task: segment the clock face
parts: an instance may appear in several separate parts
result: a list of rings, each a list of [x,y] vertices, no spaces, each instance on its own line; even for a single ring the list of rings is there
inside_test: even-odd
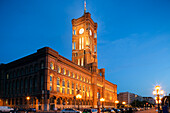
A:
[[[92,31],[90,29],[90,36],[92,36]]]
[[[83,34],[84,33],[84,29],[82,27],[79,31],[79,34]]]

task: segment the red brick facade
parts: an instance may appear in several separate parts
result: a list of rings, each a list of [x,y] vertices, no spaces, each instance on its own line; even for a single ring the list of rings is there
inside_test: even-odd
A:
[[[54,50],[48,47],[41,48],[35,53],[20,59],[7,64],[0,64],[0,100],[1,98],[0,104],[7,105],[13,107],[20,107],[25,108],[32,107],[38,110],[51,110],[55,107],[59,108],[72,107],[77,107],[78,101],[75,97],[79,89],[82,98],[80,101],[81,107],[97,107],[98,102],[101,97],[105,98],[104,106],[115,106],[115,100],[117,100],[117,85],[111,83],[105,79],[105,69],[98,69],[97,66],[97,23],[94,23],[90,16],[90,13],[86,13],[78,19],[72,19],[73,29],[73,42],[72,61],[60,55]],[[32,99],[26,100],[27,95]],[[82,27],[84,31],[79,32]]]

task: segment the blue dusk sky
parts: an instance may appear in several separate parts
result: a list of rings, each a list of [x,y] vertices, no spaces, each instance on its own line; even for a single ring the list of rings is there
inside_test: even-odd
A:
[[[168,94],[170,93],[170,0],[87,0],[87,12],[90,12],[93,20],[98,23],[97,41],[98,41],[97,47],[98,55],[98,68],[105,68],[106,73],[105,75],[106,79],[117,85],[118,92],[131,92],[143,96],[151,96],[155,85],[161,85],[162,89]],[[74,18],[78,18],[82,16],[84,12],[84,0],[0,0],[0,63],[8,63],[15,60],[36,52],[40,48],[47,46],[59,52],[59,54],[71,60],[72,54],[72,29],[71,20]]]

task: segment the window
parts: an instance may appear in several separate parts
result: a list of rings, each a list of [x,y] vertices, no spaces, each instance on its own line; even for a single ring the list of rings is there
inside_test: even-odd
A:
[[[73,30],[73,35],[76,35],[76,30]]]
[[[81,58],[81,66],[83,66],[83,58]]]
[[[50,65],[50,69],[54,70],[54,65],[51,61]]]
[[[74,94],[74,83],[72,81],[72,94]]]
[[[70,76],[70,71],[68,71],[68,76]]]
[[[60,85],[60,78],[57,78],[57,85]]]
[[[42,75],[41,76],[41,91],[43,89],[44,81],[44,79]]]
[[[80,65],[80,59],[78,59],[78,65]]]
[[[102,73],[100,71],[100,76],[102,76]]]
[[[94,38],[97,38],[97,33],[94,33]]]
[[[72,71],[72,77],[75,78],[75,75]]]
[[[57,78],[57,92],[60,92],[60,78]]]
[[[84,49],[84,38],[82,36],[82,49]]]
[[[62,88],[62,92],[64,95],[65,91],[65,88]]]
[[[94,48],[94,52],[96,52],[96,48],[97,49],[95,44]]]
[[[7,73],[6,78],[9,79],[9,74],[8,75]]]
[[[71,89],[67,88],[67,94],[70,94],[70,90]]]
[[[68,80],[67,82],[67,87],[69,88],[70,87],[69,82]]]
[[[62,85],[64,88],[65,86],[65,80],[63,78]]]
[[[58,66],[58,73],[61,73],[61,68],[62,67]]]
[[[52,86],[50,86],[50,91],[52,91]]]
[[[63,68],[63,74],[66,75],[66,70],[67,69]]]
[[[79,38],[79,50],[81,50],[81,38]]]
[[[72,45],[72,49],[75,50],[76,48],[76,42],[73,42]]]
[[[44,64],[45,63],[41,62],[41,66],[40,66],[42,70],[44,68]]]
[[[52,75],[50,75],[50,82],[52,82]]]

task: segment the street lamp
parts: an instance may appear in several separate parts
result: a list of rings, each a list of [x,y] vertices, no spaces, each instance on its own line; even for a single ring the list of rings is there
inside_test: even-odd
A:
[[[119,101],[117,99],[115,102],[117,108],[117,104],[119,104]]]
[[[78,99],[78,111],[79,109],[79,104],[80,100],[82,97],[82,96],[79,92],[79,90],[77,96],[76,94],[76,99]]]
[[[127,103],[123,101],[122,104],[125,105]]]
[[[27,106],[28,105],[29,108],[29,103],[30,97],[28,96],[27,95],[26,99],[28,102]]]
[[[155,85],[155,90],[153,91],[153,95],[156,95],[158,97],[155,97],[156,101],[156,104],[158,104],[158,113],[160,112],[160,105],[159,104],[161,103],[161,99],[163,99],[159,96],[162,95],[163,95],[164,91],[159,89],[161,89],[161,88],[158,84],[156,87]]]
[[[103,107],[103,102],[106,100],[104,98],[100,98],[100,100],[102,103],[102,109]]]

